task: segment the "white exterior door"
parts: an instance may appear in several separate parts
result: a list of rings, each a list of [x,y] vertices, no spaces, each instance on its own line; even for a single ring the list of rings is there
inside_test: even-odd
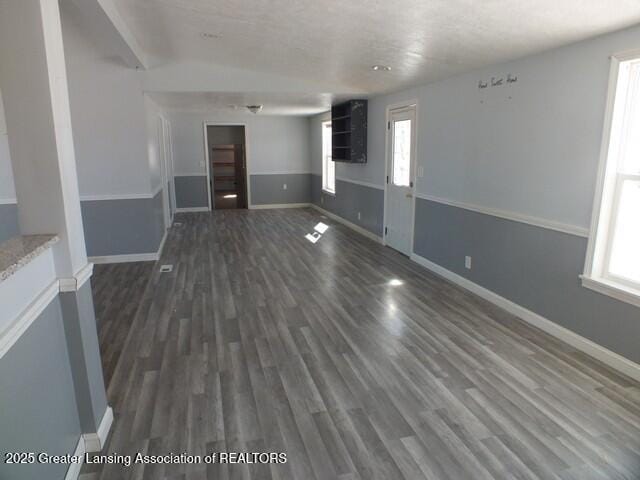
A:
[[[387,173],[385,242],[389,246],[408,256],[411,254],[413,229],[414,187],[413,183],[414,178],[416,143],[416,110],[414,105],[390,111],[388,126],[388,151]]]

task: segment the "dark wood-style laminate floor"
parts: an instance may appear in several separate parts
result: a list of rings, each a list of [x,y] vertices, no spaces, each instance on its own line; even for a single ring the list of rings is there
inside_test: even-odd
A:
[[[92,288],[103,368],[106,384],[109,384],[123,348],[148,282],[155,267],[155,262],[135,262],[137,263],[99,264],[94,266],[94,274],[92,278]]]
[[[182,225],[171,229],[161,263],[174,263],[173,274],[159,274],[155,268],[107,389],[116,417],[106,450],[110,453],[135,454],[238,452],[287,452],[288,463],[277,465],[186,465],[84,466],[82,480],[145,479],[362,479],[640,479],[640,385],[484,301],[435,276],[399,254],[362,237],[308,209],[186,213],[176,218]],[[304,238],[320,220],[331,226],[315,245]],[[96,289],[98,307],[110,289]],[[96,285],[102,272],[96,271]]]

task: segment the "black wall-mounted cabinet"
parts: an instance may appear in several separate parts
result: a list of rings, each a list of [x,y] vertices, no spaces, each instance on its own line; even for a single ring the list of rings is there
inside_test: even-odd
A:
[[[332,160],[336,162],[363,164],[367,162],[367,100],[351,100],[346,102],[333,106],[331,111],[332,129]]]

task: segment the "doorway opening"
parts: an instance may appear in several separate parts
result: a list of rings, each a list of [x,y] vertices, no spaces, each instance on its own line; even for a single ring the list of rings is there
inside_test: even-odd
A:
[[[244,125],[213,125],[207,124],[205,128],[206,135],[207,163],[210,203],[212,209],[246,209],[248,205],[246,157],[246,134]]]
[[[410,257],[413,249],[414,213],[415,205],[414,188],[416,161],[416,104],[411,104],[396,108],[389,108],[387,116],[387,151],[385,197],[385,221],[384,236],[385,244]]]

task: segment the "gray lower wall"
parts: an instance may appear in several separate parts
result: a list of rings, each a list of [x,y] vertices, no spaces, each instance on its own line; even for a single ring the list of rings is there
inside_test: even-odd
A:
[[[176,203],[176,208],[195,208],[208,207],[207,176],[174,176]]]
[[[322,179],[321,175],[311,174],[311,190],[312,202],[320,207],[345,219],[377,235],[382,237],[383,229],[384,201],[384,191],[382,190],[336,179],[336,192],[334,196],[322,192]],[[360,212],[360,219],[357,218]]]
[[[251,195],[251,205],[306,203],[311,201],[311,174],[262,174],[260,175],[250,175]],[[282,188],[286,183],[287,189]]]
[[[78,413],[82,432],[97,432],[99,426],[107,408],[107,401],[98,338],[91,283],[87,281],[77,292],[66,292],[60,294],[60,301],[71,366],[71,370],[78,407]]]
[[[152,253],[157,252],[164,233],[163,204],[162,190],[154,198],[144,199],[124,199],[89,201],[82,201],[81,205],[87,251],[88,256],[103,256]]]
[[[16,204],[4,204],[0,206],[0,243],[10,238],[19,234],[18,216]]]
[[[45,452],[54,455],[73,454],[81,433],[66,340],[64,333],[60,302],[57,297],[31,325],[0,361],[0,452]],[[40,464],[26,465],[6,465],[3,457],[0,461],[0,478],[16,480],[47,479],[64,479],[67,465]]]
[[[311,199],[311,174],[261,174],[259,175],[250,175],[251,205],[258,205],[300,203],[309,203]],[[176,208],[195,208],[208,207],[207,176],[175,176]],[[283,189],[283,184],[287,184],[287,190]]]
[[[635,362],[640,363],[640,349],[637,344],[640,337],[640,309],[582,287],[578,276],[582,274],[588,239],[421,199],[417,199],[414,250],[417,254],[542,316]],[[472,255],[472,270],[464,269],[464,255]]]

